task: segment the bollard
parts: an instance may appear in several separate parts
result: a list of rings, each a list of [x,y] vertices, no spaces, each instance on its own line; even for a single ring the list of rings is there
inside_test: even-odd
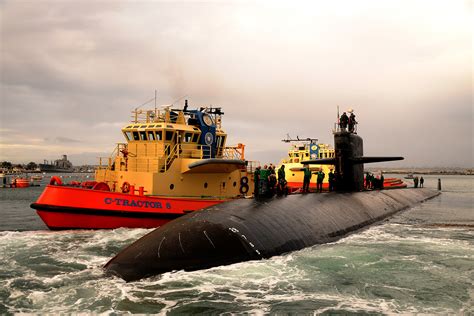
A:
[[[441,180],[442,179],[438,178],[438,190],[441,191]]]

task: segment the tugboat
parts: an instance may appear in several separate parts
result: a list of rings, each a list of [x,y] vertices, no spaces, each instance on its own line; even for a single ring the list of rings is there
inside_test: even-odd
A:
[[[241,144],[231,147],[226,146],[227,135],[221,126],[223,113],[220,107],[203,107],[189,111],[187,99],[183,109],[173,109],[169,105],[162,110],[134,110],[131,123],[121,129],[126,141],[118,144],[110,157],[100,159],[94,181],[63,183],[59,177],[52,177],[41,196],[31,206],[50,229],[112,229],[120,227],[135,228],[149,228],[158,227],[171,220],[190,212],[237,198],[248,197],[253,190],[252,172],[244,155],[245,145]]]
[[[290,192],[296,192],[302,188],[304,175],[303,170],[305,166],[302,162],[307,160],[314,159],[331,158],[335,157],[335,150],[328,144],[318,143],[318,139],[314,138],[299,138],[293,139],[288,136],[287,138],[282,140],[282,142],[291,143],[291,147],[288,151],[288,156],[280,161],[279,166],[285,165],[287,185]],[[330,170],[334,170],[334,166],[328,165],[311,165],[310,170],[315,173],[321,169],[327,176]],[[326,176],[323,182],[323,188],[328,188],[328,177]],[[310,189],[316,189],[316,181],[311,181],[310,185]]]
[[[288,136],[287,138],[282,140],[283,142],[292,143],[286,158],[282,159],[279,165],[285,165],[287,185],[290,193],[296,193],[300,191],[303,185],[303,181],[304,175],[303,170],[305,166],[305,161],[319,159],[329,159],[335,157],[335,150],[328,144],[318,143],[318,139],[314,138],[299,138],[293,139]],[[314,173],[321,170],[325,173],[325,177],[323,181],[323,189],[328,189],[329,185],[328,180],[328,175],[331,170],[335,170],[335,165],[313,164],[309,168]],[[383,189],[403,188],[408,186],[400,179],[396,178],[385,178],[383,182]],[[316,189],[316,181],[312,180],[310,183],[310,191]],[[365,185],[366,189],[369,185]]]

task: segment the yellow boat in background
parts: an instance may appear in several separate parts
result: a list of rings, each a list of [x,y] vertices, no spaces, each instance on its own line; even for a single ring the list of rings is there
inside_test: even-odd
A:
[[[300,138],[292,139],[289,137],[281,141],[292,144],[288,152],[288,156],[280,161],[279,166],[285,165],[286,181],[290,192],[294,192],[302,188],[303,184],[304,172],[303,173],[304,166],[303,162],[307,160],[329,158],[335,158],[335,150],[328,144],[318,143],[318,139],[314,138]],[[316,174],[320,169],[326,174],[323,183],[323,188],[328,188],[328,176],[330,169],[334,170],[334,166],[330,165],[310,165],[310,170]],[[310,188],[316,188],[316,178],[312,177],[310,184]]]

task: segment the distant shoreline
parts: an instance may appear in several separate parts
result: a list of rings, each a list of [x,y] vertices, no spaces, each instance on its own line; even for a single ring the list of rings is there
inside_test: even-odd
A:
[[[409,169],[395,169],[373,168],[366,168],[365,170],[372,172],[377,172],[381,170],[385,173],[398,174],[404,174],[409,175],[407,174],[420,175],[463,175],[470,176],[474,175],[474,170],[472,169],[447,170],[431,169],[427,168],[425,169],[421,168],[417,168],[417,170]]]

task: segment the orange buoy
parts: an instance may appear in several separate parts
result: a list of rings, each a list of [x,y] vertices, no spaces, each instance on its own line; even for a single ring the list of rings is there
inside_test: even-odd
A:
[[[24,178],[16,178],[14,181],[14,187],[18,188],[22,188],[29,187],[29,180]]]

